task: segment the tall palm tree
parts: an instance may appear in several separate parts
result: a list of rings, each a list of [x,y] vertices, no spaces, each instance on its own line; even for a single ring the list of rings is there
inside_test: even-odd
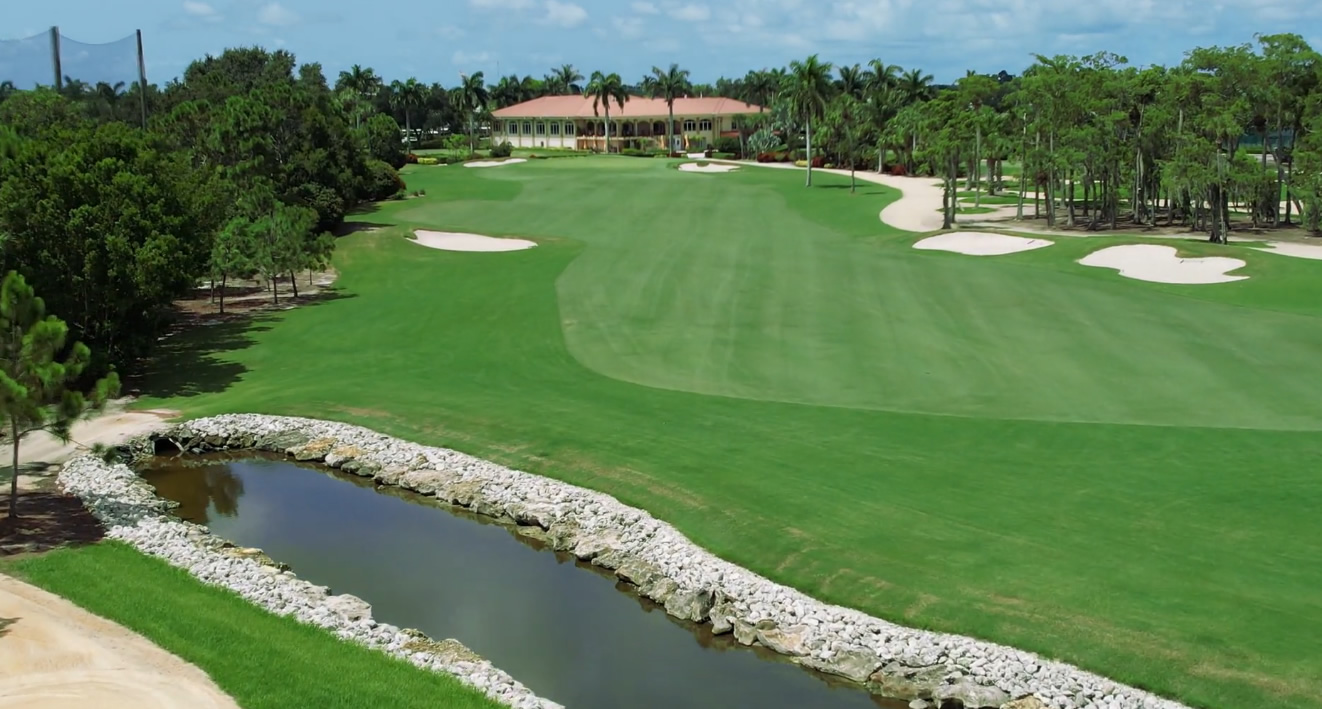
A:
[[[79,100],[86,96],[90,91],[89,86],[85,81],[74,79],[67,75],[64,75],[62,83],[62,93],[68,98],[72,100]]]
[[[915,68],[904,73],[899,81],[909,103],[925,101],[932,97],[934,91],[933,82],[933,76],[929,74],[923,74],[920,69]]]
[[[692,89],[689,70],[680,68],[678,64],[672,63],[668,69],[663,70],[655,65],[652,69],[652,74],[644,79],[648,93],[653,98],[661,98],[667,103],[669,114],[669,120],[667,125],[666,148],[667,153],[674,151],[674,104],[676,99],[687,96]]]
[[[610,137],[610,104],[613,99],[622,111],[629,97],[622,79],[618,73],[604,74],[599,71],[594,71],[585,90],[585,94],[592,97],[593,103],[594,115],[598,115],[599,106],[604,109],[605,117],[605,152],[610,153],[609,141]]]
[[[336,84],[337,91],[347,90],[357,95],[361,100],[353,103],[361,105],[370,101],[383,84],[372,68],[365,68],[360,65],[355,64],[349,70],[340,72]],[[355,127],[360,124],[361,117],[360,113],[355,113]]]
[[[904,104],[904,95],[894,85],[888,85],[870,90],[865,106],[866,116],[876,130],[878,138],[878,161],[877,172],[882,172],[886,155],[893,142],[890,138],[892,131],[889,130],[889,124]]]
[[[807,168],[806,186],[811,186],[812,174],[812,121],[822,116],[833,88],[830,76],[832,63],[820,61],[819,56],[815,54],[802,61],[796,60],[791,62],[790,69],[781,94],[795,116],[804,121],[805,128]]]
[[[522,102],[521,94],[522,90],[517,75],[500,77],[496,85],[490,88],[490,97],[496,108],[502,108]]]
[[[868,64],[869,68],[866,74],[867,83],[870,89],[876,90],[886,86],[894,86],[899,82],[902,69],[897,65],[887,65],[879,59],[873,59]]]
[[[0,104],[8,98],[17,92],[17,88],[12,81],[7,80],[3,81],[0,81]]]
[[[765,70],[754,70],[749,72],[743,80],[744,96],[745,100],[759,106],[759,112],[765,111],[766,107],[777,92],[779,88],[773,75]]]
[[[571,64],[565,64],[552,71],[552,75],[555,79],[563,88],[563,90],[570,94],[577,94],[582,92],[581,87],[576,83],[582,81],[585,77]]]
[[[95,85],[94,93],[111,120],[118,118],[118,107],[124,95],[126,83],[121,81],[112,85],[106,82],[99,82]]]
[[[398,80],[391,83],[391,101],[392,109],[404,112],[406,120],[406,135],[408,140],[407,151],[412,152],[411,115],[413,110],[423,105],[425,101],[426,86],[414,78],[410,78],[402,82]]]
[[[869,83],[865,71],[857,64],[840,66],[837,71],[839,76],[838,85],[840,92],[855,99],[862,99],[865,89]]]
[[[459,110],[467,116],[468,130],[470,141],[470,153],[476,153],[476,133],[474,127],[476,118],[487,111],[491,98],[484,81],[483,72],[479,71],[472,75],[461,75],[462,80],[457,93]]]

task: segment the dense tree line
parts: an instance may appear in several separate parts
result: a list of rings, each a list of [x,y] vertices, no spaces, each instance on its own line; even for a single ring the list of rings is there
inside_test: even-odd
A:
[[[111,110],[110,94],[66,82],[62,89],[6,90],[0,105],[6,157],[0,164],[0,272],[15,268],[44,299],[46,307],[69,324],[72,338],[86,343],[97,358],[89,373],[131,363],[150,352],[173,302],[204,280],[213,279],[221,291],[227,279],[258,277],[269,283],[326,263],[333,243],[328,235],[356,203],[391,196],[404,187],[394,169],[405,162],[398,127],[389,116],[378,115],[354,126],[316,63],[298,66],[290,53],[249,48],[199,60],[161,91],[148,86],[151,118],[143,127],[139,111]]]

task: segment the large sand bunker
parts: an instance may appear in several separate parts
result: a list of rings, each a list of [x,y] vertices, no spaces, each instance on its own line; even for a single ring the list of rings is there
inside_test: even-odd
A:
[[[512,158],[512,159],[492,161],[473,161],[464,163],[464,167],[469,168],[485,168],[502,166],[516,164],[526,162],[526,159],[520,158]]]
[[[535,247],[536,243],[525,239],[507,238],[498,238],[474,234],[415,230],[416,243],[432,248],[451,251],[476,252],[498,252],[524,250]]]
[[[923,239],[914,244],[914,248],[922,250],[938,250],[979,256],[1002,255],[1036,249],[1052,245],[1050,240],[1027,238],[993,233],[975,232],[952,232]]]
[[[0,657],[0,707],[35,709],[61,709],[71,707],[93,707],[100,709],[233,709],[238,705],[222,693],[205,673],[123,627],[92,614],[59,597],[0,574]]]
[[[1207,284],[1239,281],[1249,277],[1226,274],[1247,264],[1243,260],[1225,257],[1180,258],[1175,247],[1143,244],[1115,246],[1098,250],[1079,260],[1081,265],[1116,269],[1121,276],[1144,281],[1178,284]]]
[[[1292,242],[1269,242],[1266,247],[1257,248],[1261,251],[1299,258],[1318,260],[1322,260],[1322,245],[1312,244],[1304,244]]]
[[[726,173],[738,169],[738,165],[709,163],[705,164],[693,163],[683,163],[678,166],[679,170],[684,172],[707,173]]]

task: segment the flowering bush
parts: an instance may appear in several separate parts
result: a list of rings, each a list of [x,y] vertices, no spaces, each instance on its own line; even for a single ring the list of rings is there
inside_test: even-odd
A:
[[[889,169],[889,174],[893,176],[901,177],[909,175],[908,174],[907,170],[903,164],[892,164]]]
[[[436,165],[440,162],[436,157],[418,157],[417,160],[417,164],[422,165]]]
[[[411,152],[405,155],[405,162],[409,164],[418,164],[418,156]]]

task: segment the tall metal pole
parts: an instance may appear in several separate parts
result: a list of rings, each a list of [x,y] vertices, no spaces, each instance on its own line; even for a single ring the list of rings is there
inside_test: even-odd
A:
[[[62,69],[61,65],[59,31],[58,26],[52,26],[50,30],[53,67],[55,78],[55,87],[57,92],[62,91],[63,85]]]
[[[139,28],[136,32],[137,54],[139,75],[140,103],[142,122],[144,130],[147,128],[147,103],[146,99],[147,89],[142,33]]]

